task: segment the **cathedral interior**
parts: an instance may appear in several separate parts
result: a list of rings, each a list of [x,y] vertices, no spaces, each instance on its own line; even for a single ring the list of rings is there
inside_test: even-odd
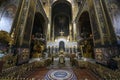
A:
[[[120,78],[120,0],[0,0],[0,80],[99,80],[119,80]]]

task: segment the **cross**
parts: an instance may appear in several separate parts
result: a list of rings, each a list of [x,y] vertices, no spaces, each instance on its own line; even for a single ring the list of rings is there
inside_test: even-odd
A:
[[[63,36],[64,32],[62,30],[60,33],[60,36]]]

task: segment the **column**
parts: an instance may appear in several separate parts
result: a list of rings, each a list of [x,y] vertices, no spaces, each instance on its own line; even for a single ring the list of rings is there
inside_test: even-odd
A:
[[[69,26],[70,24],[69,29],[69,36],[71,42],[72,40],[72,25],[70,23]]]
[[[54,41],[54,23],[53,21],[52,30],[52,41]]]
[[[50,40],[50,36],[51,30],[50,23],[48,23],[48,28],[47,35],[49,42]]]
[[[74,35],[73,33],[74,42],[76,40],[76,36],[77,32],[76,28],[76,24],[77,23],[73,22],[73,31]]]
[[[49,2],[48,1],[49,9],[49,16],[48,14],[49,18],[48,16],[49,20],[49,42],[51,39],[51,29],[52,31],[51,26],[51,4],[49,0],[48,0]]]
[[[80,45],[80,48],[82,57],[84,57],[83,54],[84,54],[83,51],[83,46],[85,45]]]

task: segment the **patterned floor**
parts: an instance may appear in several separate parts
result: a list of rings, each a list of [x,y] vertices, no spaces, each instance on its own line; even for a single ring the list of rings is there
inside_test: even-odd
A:
[[[55,69],[51,70],[46,74],[46,75],[44,79],[47,80],[77,80],[77,78],[73,72],[72,70],[59,69],[53,70]]]
[[[100,79],[97,77],[95,76],[97,75],[95,75],[88,70],[86,69],[81,69],[75,68],[71,70],[72,69],[54,69],[50,70],[45,68],[42,68],[38,69],[29,75],[24,78],[29,78],[29,79],[33,78],[33,80],[46,80],[44,79],[48,80],[102,80]],[[49,79],[49,75],[50,76],[53,75],[54,76],[55,74],[55,78],[56,78],[56,75],[58,79],[54,79]],[[73,76],[72,79],[62,79],[64,78],[61,79],[61,77],[67,78]],[[59,70],[61,72],[63,70],[66,72],[60,73],[55,70]],[[53,74],[50,74],[51,73]]]
[[[33,78],[35,80],[102,80],[95,76],[91,71],[90,71],[86,69],[82,69],[72,66],[71,67],[70,60],[67,58],[66,57],[65,61],[66,59],[65,64],[59,64],[59,59],[57,58],[55,58],[53,64],[50,64],[52,65],[46,68],[40,68],[36,70],[32,73],[25,77],[26,78],[31,78],[29,79]]]

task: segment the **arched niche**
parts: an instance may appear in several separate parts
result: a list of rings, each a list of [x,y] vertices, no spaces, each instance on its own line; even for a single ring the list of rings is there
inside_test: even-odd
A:
[[[92,28],[91,27],[89,13],[86,11],[82,13],[79,19],[78,23],[79,27],[78,25],[79,33],[79,34],[82,38],[86,38],[90,37],[91,34],[92,36]]]
[[[57,1],[53,3],[52,6],[52,15],[50,16],[52,16],[51,20],[52,22],[51,27],[52,25],[52,31],[54,34],[55,38],[59,37],[60,36],[61,36],[60,32],[64,32],[63,36],[68,36],[69,34],[69,28],[70,24],[72,21],[72,7],[70,2],[66,1]]]
[[[59,50],[63,50],[64,52],[65,48],[65,44],[64,41],[60,41],[59,44]]]
[[[32,32],[33,35],[36,35],[36,33],[40,33],[40,34],[44,35],[45,31],[44,33],[45,29],[44,31],[45,24],[45,20],[41,13],[37,12],[35,14],[33,27]]]
[[[44,30],[45,24],[45,20],[42,14],[38,12],[35,13],[35,14],[33,26],[31,36],[30,50],[30,57],[31,59],[34,52],[34,46],[38,44],[43,44],[45,43],[45,28]],[[41,41],[40,42],[40,40],[41,40]],[[41,43],[41,42],[42,42],[43,43]]]
[[[78,23],[79,35],[82,39],[81,38],[80,45],[83,47],[81,52],[83,52],[83,56],[85,57],[94,58],[94,50],[93,52],[94,48],[93,40],[93,36],[92,32],[93,34],[92,29],[92,25],[91,27],[89,12],[88,11],[84,11],[80,16]]]

